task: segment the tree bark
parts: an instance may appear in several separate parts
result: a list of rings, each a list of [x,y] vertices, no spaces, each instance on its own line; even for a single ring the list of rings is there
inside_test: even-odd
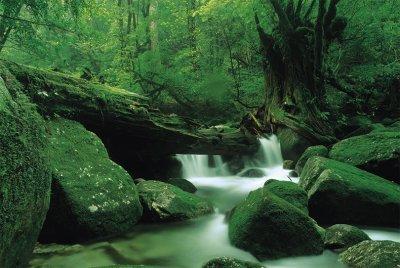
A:
[[[257,148],[257,142],[255,137],[246,135],[242,130],[228,128],[224,129],[212,128],[207,128],[187,118],[171,115],[165,115],[152,108],[147,104],[148,98],[117,88],[113,88],[99,84],[94,84],[87,81],[51,71],[44,71],[5,61],[0,61],[1,70],[8,70],[10,74],[0,73],[6,84],[13,86],[17,85],[12,79],[13,75],[18,82],[22,84],[24,93],[36,104],[41,114],[45,116],[59,116],[80,122],[89,130],[97,134],[102,140],[111,153],[119,154],[128,164],[131,154],[148,155],[156,154],[163,155],[170,155],[178,153],[212,154],[231,155],[254,152]]]
[[[315,23],[310,22],[309,17],[317,1],[313,0],[308,7],[303,0],[299,0],[296,5],[293,0],[287,2],[286,6],[280,0],[268,0],[278,18],[278,23],[270,35],[261,27],[259,19],[256,14],[255,20],[262,48],[264,60],[265,90],[266,98],[263,115],[263,124],[269,129],[269,125],[284,126],[291,128],[310,140],[328,143],[336,140],[331,126],[322,112],[325,106],[324,102],[326,73],[324,63],[324,54],[328,45],[326,33],[331,26],[336,16],[336,5],[339,0],[331,0],[326,11],[326,0],[319,0],[318,13]],[[277,37],[285,40],[277,42]],[[279,31],[279,36],[274,35]]]

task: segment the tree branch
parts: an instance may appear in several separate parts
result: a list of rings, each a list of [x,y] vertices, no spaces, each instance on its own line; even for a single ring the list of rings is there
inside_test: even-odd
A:
[[[309,18],[316,3],[316,0],[312,0],[312,1],[306,12],[304,16],[304,19],[305,21],[309,19]]]
[[[315,90],[317,90],[317,92],[321,89],[322,75],[323,53],[324,40],[323,38],[324,36],[323,19],[325,15],[326,11],[325,4],[325,0],[319,0],[319,6],[317,19],[315,25],[315,29],[314,56],[314,70],[315,86]]]
[[[0,17],[2,17],[6,19],[17,21],[24,22],[36,25],[44,26],[46,27],[53,28],[67,32],[71,33],[75,33],[75,32],[65,28],[57,25],[53,23],[49,23],[37,22],[25,19],[13,17],[1,14],[0,13]]]
[[[327,11],[324,17],[323,26],[324,24],[324,31],[327,31],[333,20],[336,16],[337,12],[336,6],[339,1],[340,0],[331,0]]]
[[[290,34],[293,33],[294,30],[292,25],[279,0],[269,0],[269,1],[274,9],[279,19],[279,24],[282,30],[285,32],[285,36]]]
[[[298,1],[295,11],[295,15],[298,19],[300,16],[303,5],[303,0],[298,0]]]

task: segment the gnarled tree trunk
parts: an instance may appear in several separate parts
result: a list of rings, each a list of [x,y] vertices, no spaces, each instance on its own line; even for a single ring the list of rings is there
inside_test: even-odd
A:
[[[325,0],[319,0],[317,17],[313,23],[310,18],[317,0],[313,0],[310,4],[304,4],[303,0],[298,0],[296,4],[293,0],[289,1],[285,4],[278,0],[267,0],[278,17],[278,24],[271,33],[267,33],[261,26],[258,16],[255,17],[258,31],[263,51],[266,99],[264,108],[263,119],[264,125],[283,125],[290,128],[314,142],[329,143],[335,140],[332,129],[323,112],[325,105],[325,92],[326,68],[324,64],[324,56],[330,43],[341,35],[346,25],[345,20],[336,16],[336,6],[339,0],[331,0],[328,7]]]

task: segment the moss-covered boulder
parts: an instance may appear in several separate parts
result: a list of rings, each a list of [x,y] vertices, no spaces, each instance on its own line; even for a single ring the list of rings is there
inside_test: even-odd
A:
[[[13,88],[13,94],[7,89],[2,78],[0,78],[0,267],[9,268],[26,266],[32,252],[41,228],[49,205],[51,176],[47,164],[46,143],[44,122],[31,104],[29,104],[26,97],[20,94]],[[5,75],[2,70],[1,76]]]
[[[177,187],[183,190],[184,191],[191,193],[195,193],[197,190],[197,189],[190,181],[183,179],[171,178],[166,182]]]
[[[296,164],[295,169],[298,174],[301,174],[302,171],[304,166],[308,159],[314,156],[318,156],[327,157],[329,152],[327,148],[325,146],[321,145],[316,145],[318,146],[312,146],[307,148],[301,156],[299,160],[298,160]]]
[[[338,224],[328,227],[325,232],[325,236],[324,240],[325,248],[336,250],[343,250],[348,248],[354,245],[366,240],[370,240],[369,236],[364,232],[358,228],[350,225],[342,224]]]
[[[312,143],[304,137],[300,135],[291,129],[289,128],[279,128],[277,131],[277,136],[279,141],[280,141],[283,159],[290,160],[297,162],[299,158],[306,148],[307,148],[312,145]]]
[[[294,206],[298,208],[308,214],[308,208],[307,210],[308,203],[308,199],[307,192],[302,188],[295,183],[287,181],[269,180],[265,183],[264,187],[279,197],[285,200]]]
[[[137,223],[142,214],[142,208],[140,204],[137,189],[131,177],[123,168],[111,161],[100,139],[94,134],[88,131],[79,123],[63,119],[55,119],[48,122],[47,129],[50,136],[51,156],[50,164],[53,177],[51,204],[40,238],[43,242],[73,242],[114,235],[128,231]]]
[[[203,268],[260,268],[267,267],[260,264],[241,260],[235,258],[227,257],[221,257],[211,260],[204,265],[203,264]]]
[[[143,207],[143,220],[151,222],[164,222],[184,220],[198,217],[212,212],[214,207],[206,200],[193,194],[184,191],[177,187],[170,184],[158,181],[153,181],[149,180],[149,181],[142,182],[137,185],[139,191],[140,201]]]
[[[302,172],[300,179],[300,185],[306,189],[309,197],[308,204],[310,214],[318,223],[326,224],[345,223],[352,224],[399,227],[400,223],[400,186],[394,183],[360,169],[348,164],[321,157],[312,157],[307,162]]]
[[[344,263],[350,267],[359,268],[395,268],[400,267],[400,243],[391,241],[364,241],[349,248],[340,255],[340,260]]]
[[[301,210],[292,205],[288,202],[274,194],[266,188],[261,188],[250,193],[247,198],[234,209],[229,220],[229,237],[232,244],[239,248],[246,250],[250,252],[259,259],[273,259],[291,256],[318,254],[322,253],[323,249],[323,239],[314,221]]]
[[[341,141],[334,145],[329,153],[329,157],[338,161],[345,162],[390,180],[400,183],[400,131],[382,131],[359,136],[352,137]]]

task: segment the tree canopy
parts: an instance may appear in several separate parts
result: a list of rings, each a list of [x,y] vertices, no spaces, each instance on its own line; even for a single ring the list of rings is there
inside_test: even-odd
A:
[[[299,108],[300,97],[316,103],[318,110],[312,113],[324,116],[332,112],[324,105],[325,100],[336,99],[335,94],[344,94],[351,99],[347,100],[361,112],[379,112],[379,103],[387,102],[393,107],[400,101],[390,94],[399,76],[400,16],[396,11],[400,5],[400,1],[358,0],[354,1],[342,0],[301,0],[297,1],[259,0],[117,0],[113,1],[57,0],[12,1],[2,0],[0,4],[0,46],[2,57],[21,63],[73,74],[101,83],[106,83],[149,96],[155,105],[168,112],[193,116],[211,122],[217,122],[228,119],[237,121],[246,113],[267,104],[271,116],[271,101],[282,106],[283,111],[293,114],[304,113],[304,106]],[[274,87],[265,77],[274,73],[280,85],[278,91],[268,90]]]

